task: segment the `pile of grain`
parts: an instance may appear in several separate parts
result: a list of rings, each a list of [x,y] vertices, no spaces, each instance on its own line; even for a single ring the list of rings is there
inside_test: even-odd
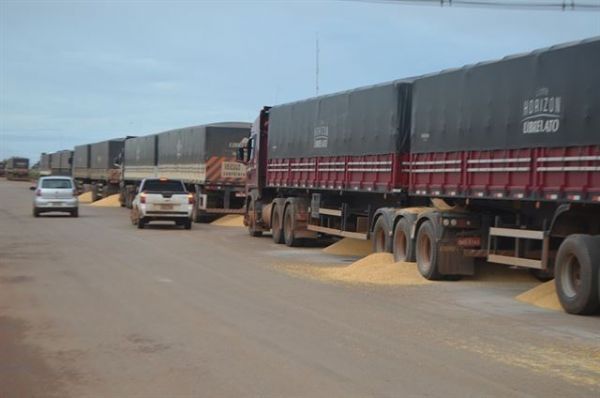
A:
[[[121,195],[117,194],[112,195],[97,201],[90,204],[90,206],[107,207],[120,207],[119,196]]]
[[[226,215],[222,217],[210,223],[212,225],[231,227],[244,227],[243,220],[244,219],[242,215]]]
[[[284,269],[293,274],[327,282],[341,282],[355,284],[398,285],[419,285],[431,283],[420,275],[415,263],[411,263],[401,262],[395,263],[391,254],[387,253],[373,253],[347,266],[321,266],[314,264],[289,264],[284,266]]]
[[[323,249],[324,252],[329,254],[347,256],[365,256],[369,255],[372,251],[372,246],[371,241],[367,240],[361,240],[349,238],[344,238],[329,246]]]
[[[79,195],[78,198],[80,203],[91,203],[92,201],[92,193],[88,191]]]
[[[562,310],[555,288],[554,280],[552,280],[541,284],[515,297],[519,301],[537,306],[542,308],[554,310]]]

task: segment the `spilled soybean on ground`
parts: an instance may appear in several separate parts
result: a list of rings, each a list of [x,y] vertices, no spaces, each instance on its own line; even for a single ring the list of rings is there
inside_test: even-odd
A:
[[[234,214],[232,215],[226,215],[210,223],[212,225],[231,227],[244,227],[243,220],[243,215]]]
[[[121,206],[119,200],[119,194],[114,194],[99,200],[90,204],[90,206],[103,207],[119,207]]]

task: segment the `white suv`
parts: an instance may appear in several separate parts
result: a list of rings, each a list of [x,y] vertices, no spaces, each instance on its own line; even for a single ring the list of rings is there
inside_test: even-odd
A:
[[[33,216],[38,217],[41,213],[48,212],[65,212],[70,213],[72,217],[78,217],[78,202],[77,193],[73,179],[69,177],[57,176],[47,176],[39,179],[36,187],[31,187],[35,192],[33,204]]]
[[[137,194],[132,203],[131,219],[132,223],[141,229],[148,223],[152,221],[174,221],[176,225],[182,226],[186,229],[191,229],[192,225],[192,211],[194,203],[194,198],[193,194],[189,193],[182,181],[163,178],[149,178],[142,181]]]

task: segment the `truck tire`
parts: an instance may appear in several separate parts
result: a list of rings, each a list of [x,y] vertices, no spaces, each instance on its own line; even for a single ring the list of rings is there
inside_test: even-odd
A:
[[[198,199],[196,194],[195,198],[192,211],[192,221],[198,223],[200,222],[200,220],[198,208]]]
[[[396,224],[394,230],[392,250],[395,262],[415,262],[415,252],[414,243],[411,238],[411,234],[412,224],[405,218],[401,218]]]
[[[183,225],[185,230],[191,230],[192,226],[192,220],[190,219],[188,220],[186,220]]]
[[[295,236],[296,226],[296,215],[295,208],[293,202],[287,206],[285,208],[283,223],[283,229],[284,241],[286,245],[290,247],[294,247],[301,246],[302,242],[301,240]]]
[[[138,217],[137,220],[137,228],[140,229],[144,229],[146,222],[142,217]]]
[[[75,218],[79,217],[79,214],[78,209],[75,209],[71,211],[71,217],[75,217]]]
[[[284,243],[283,225],[283,218],[281,213],[280,206],[274,205],[273,208],[273,212],[271,220],[272,237],[274,242],[278,244]]]
[[[254,199],[249,199],[248,212],[249,215],[248,220],[248,231],[250,236],[254,237],[258,237],[262,236],[263,232],[257,229],[257,220],[256,207],[256,203]]]
[[[126,207],[130,209],[133,207],[133,202],[135,198],[136,192],[135,194],[135,190],[131,190],[133,191],[128,191],[126,197]]]
[[[390,228],[381,215],[377,220],[373,229],[373,232],[371,236],[372,244],[372,251],[376,253],[381,252],[391,252]]]
[[[99,198],[98,190],[98,186],[96,184],[92,184],[91,189],[91,201],[94,202],[98,200]]]
[[[599,286],[600,250],[597,239],[589,235],[574,234],[567,237],[561,244],[558,251],[555,264],[555,286],[560,303],[566,312],[573,314],[586,315],[595,313],[600,308]]]
[[[547,282],[553,279],[554,275],[552,270],[531,269],[529,269],[529,273],[534,277],[541,282]]]
[[[416,242],[416,259],[418,270],[422,276],[429,280],[439,280],[443,277],[438,270],[438,250],[434,227],[432,221],[426,220],[420,227],[417,233]]]

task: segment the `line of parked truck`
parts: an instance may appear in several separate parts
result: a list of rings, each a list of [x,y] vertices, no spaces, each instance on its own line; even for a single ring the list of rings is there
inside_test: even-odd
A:
[[[0,162],[0,176],[6,177],[9,180],[29,180],[29,159],[21,157],[12,157],[7,159]]]
[[[205,214],[241,212],[252,237],[270,231],[275,242],[295,246],[327,235],[371,240],[375,252],[392,252],[397,260],[416,261],[420,273],[427,279],[454,279],[473,274],[477,260],[528,268],[541,279],[554,277],[560,302],[568,313],[591,314],[600,310],[600,74],[600,37],[485,63],[271,107],[264,107],[253,124],[227,123],[177,130],[146,136],[75,147],[72,174],[84,186],[88,186],[97,198],[119,191],[123,205],[130,205],[141,179],[151,177],[182,179],[195,197],[195,219]]]
[[[244,192],[245,172],[244,165],[236,161],[236,152],[241,140],[249,135],[251,123],[235,122],[223,122],[171,130],[160,133],[137,137],[131,136],[76,146],[73,150],[66,150],[41,155],[39,170],[40,175],[68,175],[73,177],[80,192],[91,191],[92,202],[118,193],[122,205],[130,208],[143,179],[161,177],[180,180],[185,184],[186,189],[194,195],[193,220],[198,221],[225,214],[242,214],[245,196]]]

